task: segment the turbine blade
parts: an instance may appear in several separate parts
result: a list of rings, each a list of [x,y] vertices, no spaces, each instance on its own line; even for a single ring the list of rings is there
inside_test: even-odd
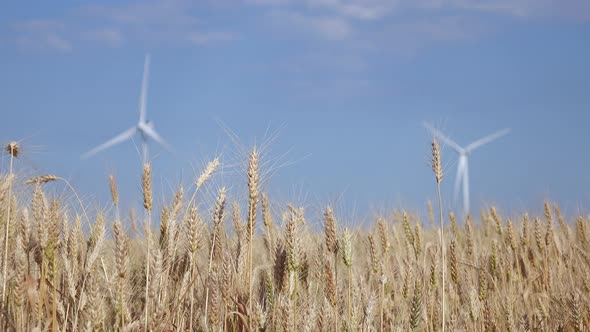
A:
[[[146,54],[145,58],[143,76],[141,89],[140,104],[140,116],[139,123],[145,123],[146,119],[146,108],[147,94],[149,75],[150,59],[150,55]]]
[[[137,131],[136,127],[132,127],[104,143],[87,152],[81,156],[82,160],[92,156],[101,151],[111,147],[126,140],[131,138]]]
[[[509,133],[510,129],[507,128],[490,135],[480,139],[468,145],[465,150],[468,152],[471,152],[476,149],[497,139]]]
[[[172,150],[169,144],[151,127],[149,126],[144,126],[142,129],[145,134],[150,138],[154,140],[168,150]]]
[[[469,181],[469,177],[468,162],[466,159],[465,164],[463,179],[463,185],[464,213],[466,217],[468,213],[469,215],[470,207],[470,202]]]
[[[441,132],[434,128],[434,127],[427,123],[423,123],[423,126],[429,130],[433,135],[441,140],[459,153],[461,154],[464,150],[463,148],[459,146],[456,142],[447,137]]]
[[[148,149],[147,144],[145,140],[142,140],[142,155],[143,163],[145,164],[147,161],[149,157],[148,154]]]
[[[463,178],[464,170],[464,161],[463,156],[460,156],[458,162],[457,173],[455,181],[454,194],[454,202],[456,203],[458,199],[458,194],[459,196],[461,182]]]

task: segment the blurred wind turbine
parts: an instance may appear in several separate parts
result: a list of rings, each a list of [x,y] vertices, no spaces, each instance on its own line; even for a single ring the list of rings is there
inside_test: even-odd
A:
[[[463,210],[465,217],[469,212],[470,207],[469,186],[468,157],[474,150],[499,138],[509,133],[510,129],[507,128],[475,141],[468,145],[464,148],[427,123],[423,123],[425,127],[432,132],[433,135],[455,150],[459,155],[456,179],[455,178],[454,201],[457,201],[461,185],[462,183],[463,205]]]
[[[157,142],[165,148],[170,150],[170,147],[155,130],[154,127],[153,122],[146,120],[146,110],[147,88],[149,76],[150,57],[148,53],[145,57],[144,68],[140,100],[140,108],[139,121],[137,125],[126,130],[104,143],[98,146],[82,155],[83,160],[84,159],[88,158],[102,151],[132,138],[137,133],[139,133],[142,141],[142,154],[143,162],[147,161],[148,157],[147,140],[152,139]]]

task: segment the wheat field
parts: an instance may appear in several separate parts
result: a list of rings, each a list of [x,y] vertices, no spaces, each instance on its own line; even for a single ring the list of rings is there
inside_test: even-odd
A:
[[[244,203],[231,197],[223,187],[210,207],[201,198],[200,189],[217,174],[220,164],[218,158],[210,162],[189,188],[179,188],[160,211],[154,211],[151,165],[145,164],[141,178],[144,210],[134,218],[121,218],[116,178],[110,177],[113,210],[91,213],[89,205],[81,202],[67,181],[53,174],[21,179],[13,161],[19,158],[19,146],[13,142],[5,147],[11,166],[0,175],[0,242],[2,250],[1,330],[12,331],[412,331],[586,331],[590,325],[590,263],[586,216],[564,216],[556,203],[539,202],[539,210],[504,216],[500,208],[490,207],[477,215],[460,218],[436,201],[420,211],[391,210],[388,214],[375,216],[373,224],[362,228],[347,228],[331,207],[325,206],[320,229],[310,227],[304,207],[283,204],[279,214],[269,207],[277,204],[260,188],[259,151],[251,150],[243,179],[249,189]],[[444,183],[437,141],[432,145],[433,191]],[[72,199],[51,196],[49,186],[62,186],[72,191]]]

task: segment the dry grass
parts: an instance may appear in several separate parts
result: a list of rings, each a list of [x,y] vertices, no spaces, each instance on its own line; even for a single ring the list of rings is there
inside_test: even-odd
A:
[[[0,176],[0,211],[1,247],[7,250],[2,256],[4,292],[0,330],[17,331],[31,330],[178,331],[437,331],[442,329],[470,331],[586,331],[590,325],[590,258],[586,216],[564,214],[557,205],[547,202],[536,212],[508,215],[495,208],[483,211],[478,219],[448,213],[451,231],[445,235],[433,226],[434,210],[431,204],[424,208],[425,224],[416,212],[391,211],[389,215],[375,216],[375,224],[363,229],[345,229],[332,209],[327,206],[322,216],[309,216],[302,207],[285,205],[283,209],[259,188],[258,153],[251,153],[244,180],[248,185],[247,201],[243,202],[247,214],[243,220],[239,204],[228,190],[220,189],[210,207],[197,191],[214,173],[220,161],[213,161],[195,181],[193,195],[187,199],[182,187],[152,219],[153,200],[150,169],[147,165],[142,178],[145,233],[132,235],[131,221],[100,211],[84,232],[85,213],[77,216],[72,202],[58,201],[47,187],[60,185],[58,176],[33,178],[30,186],[11,186],[26,181],[8,173]],[[115,207],[119,204],[115,181],[112,177],[109,182]],[[433,162],[433,168],[438,184],[442,178],[442,170]],[[257,215],[264,220],[257,229]]]

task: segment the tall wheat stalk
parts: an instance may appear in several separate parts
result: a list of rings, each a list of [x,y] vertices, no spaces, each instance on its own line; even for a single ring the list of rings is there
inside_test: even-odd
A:
[[[196,255],[199,245],[199,228],[200,222],[198,214],[197,208],[193,206],[188,213],[188,217],[185,217],[186,221],[188,236],[188,252],[190,261],[189,272],[189,276],[188,287],[190,304],[189,329],[191,331],[193,330],[192,326],[193,322],[194,304],[194,281],[195,275]]]
[[[47,242],[45,223],[45,215],[48,208],[44,193],[42,191],[39,181],[35,186],[32,205],[34,219],[36,228],[38,248],[39,255],[38,255],[36,260],[40,270],[39,281],[39,296],[37,301],[38,307],[38,312],[36,313],[37,319],[37,323],[41,321],[44,302],[45,290],[45,253],[44,253]]]
[[[117,274],[117,293],[116,312],[118,316],[118,325],[121,330],[125,325],[125,314],[126,310],[125,295],[126,286],[125,288],[127,270],[128,250],[127,239],[119,221],[116,221],[113,227],[113,231],[115,240],[115,262]]]
[[[250,329],[252,329],[253,305],[254,298],[253,297],[253,240],[256,218],[257,206],[259,194],[259,181],[258,166],[259,154],[255,146],[249,157],[249,163],[247,171],[249,195],[248,218],[248,262],[249,266],[248,271],[249,308],[248,316]]]
[[[263,192],[260,197],[262,208],[262,217],[266,232],[266,237],[265,244],[268,250],[269,258],[273,253],[274,248],[273,236],[274,228],[274,224],[273,219],[271,214],[270,205],[267,194]]]
[[[190,305],[189,328],[192,332],[193,327],[194,303],[194,283],[196,260],[196,254],[199,244],[199,233],[200,219],[197,208],[193,204],[199,190],[212,176],[220,164],[219,159],[215,158],[207,164],[195,182],[195,188],[186,208],[185,214],[189,216],[186,220],[189,234],[189,243],[188,245],[190,257],[189,280]]]
[[[8,261],[8,249],[10,222],[11,215],[12,197],[13,169],[13,164],[14,160],[18,155],[19,151],[19,147],[16,142],[12,142],[7,145],[6,150],[10,156],[9,167],[8,186],[7,205],[6,209],[7,213],[5,229],[4,248],[3,261],[3,275],[2,298],[2,308],[5,308],[6,300],[7,269]]]
[[[338,250],[337,225],[336,220],[333,215],[333,211],[331,207],[328,207],[324,214],[324,228],[326,247],[327,251],[333,255],[334,275],[334,283],[336,289],[337,287],[337,272]],[[338,311],[336,305],[333,305],[334,313],[334,330],[338,332]]]
[[[145,315],[144,330],[148,332],[149,316],[149,285],[150,263],[151,221],[151,213],[153,206],[152,196],[151,167],[149,163],[145,163],[143,169],[142,181],[143,195],[143,201],[144,207],[147,213],[147,220],[145,228],[145,235],[147,243],[146,258],[146,265],[145,269],[146,273],[145,280],[146,280],[145,287]]]
[[[221,236],[221,231],[222,223],[225,215],[225,211],[226,191],[224,186],[219,192],[215,207],[213,219],[214,228],[209,257],[206,286],[205,309],[205,322],[208,322],[208,305],[209,301],[210,279],[214,254],[215,250],[221,252],[221,248],[216,248],[216,242],[222,243],[218,237]]]
[[[347,302],[347,313],[348,325],[350,325],[352,316],[352,237],[353,235],[351,231],[345,228],[342,239],[342,256],[344,265],[347,267],[348,277]]]
[[[303,225],[303,210],[289,207],[289,219],[288,219],[285,231],[285,236],[287,259],[287,273],[289,274],[290,298],[289,303],[293,307],[289,309],[293,315],[291,324],[293,330],[297,330],[297,314],[296,310],[298,291],[298,275],[301,262],[301,248],[298,229],[301,223]]]
[[[441,296],[442,300],[442,331],[445,332],[445,269],[446,271],[444,248],[445,250],[444,237],[444,233],[443,214],[441,192],[441,182],[443,178],[443,173],[442,168],[440,146],[437,140],[435,138],[432,143],[432,161],[431,165],[434,173],[437,185],[437,190],[439,205],[440,236],[440,246],[442,267],[442,292]]]
[[[57,322],[57,254],[59,238],[59,225],[61,217],[60,212],[59,201],[55,199],[51,203],[48,233],[48,240],[49,238],[48,247],[46,253],[48,257],[48,261],[51,265],[50,270],[52,297],[52,312],[52,331],[54,332],[58,331]]]

